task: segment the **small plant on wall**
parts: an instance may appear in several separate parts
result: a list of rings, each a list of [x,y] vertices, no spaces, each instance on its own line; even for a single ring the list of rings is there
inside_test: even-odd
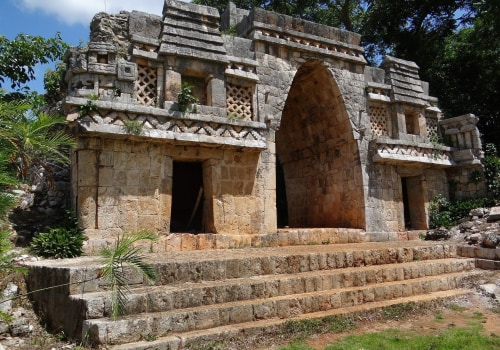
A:
[[[227,116],[228,119],[232,121],[244,119],[242,117],[235,112],[230,112]]]
[[[183,113],[191,111],[195,111],[195,106],[191,106],[196,103],[197,103],[198,99],[194,96],[192,91],[193,87],[193,86],[186,82],[185,82],[183,83],[182,83],[180,91],[178,95],[178,101],[179,111]],[[190,111],[189,107],[193,107]]]
[[[141,135],[143,130],[143,126],[139,121],[135,120],[125,120],[124,123],[123,127],[125,131],[126,132],[133,135],[139,136]]]
[[[94,94],[90,94],[88,99],[85,105],[81,105],[78,107],[78,111],[81,116],[89,115],[92,112],[97,110],[97,106],[95,102],[96,101],[98,100],[98,95]]]

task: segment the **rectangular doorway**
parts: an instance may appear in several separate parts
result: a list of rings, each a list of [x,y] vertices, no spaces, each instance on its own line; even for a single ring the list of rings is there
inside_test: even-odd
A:
[[[424,186],[422,176],[414,176],[412,177],[402,177],[401,182],[403,202],[404,212],[404,222],[406,230],[423,230],[427,229],[427,223],[425,207]]]
[[[198,233],[203,232],[203,201],[204,197],[203,178],[203,168],[201,162],[181,162],[173,161],[172,197],[171,217],[170,232],[175,233]]]

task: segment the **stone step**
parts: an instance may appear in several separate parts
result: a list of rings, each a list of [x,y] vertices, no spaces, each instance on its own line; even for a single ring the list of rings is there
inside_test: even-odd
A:
[[[119,342],[132,342],[140,340],[142,336],[146,334],[160,336],[167,334],[187,332],[274,318],[285,319],[313,313],[382,301],[454,289],[459,287],[462,279],[466,274],[461,272],[442,275],[417,278],[412,280],[387,282],[366,286],[360,286],[265,298],[266,299],[238,301],[171,311],[146,313],[124,316],[115,321],[108,318],[85,320],[83,324],[82,334],[91,344],[115,344]]]
[[[117,345],[108,347],[109,350],[149,350],[153,349],[160,350],[180,350],[185,348],[190,345],[206,344],[236,337],[260,336],[264,337],[268,334],[275,333],[284,322],[288,321],[285,319],[267,319],[212,328],[211,329],[191,331],[178,334],[159,337],[153,341],[140,341]],[[387,300],[352,306],[339,309],[334,309],[301,315],[293,318],[291,320],[312,319],[319,319],[330,316],[343,315],[348,315],[361,316],[369,310],[375,311],[387,307],[400,304],[413,303],[416,305],[425,305],[442,300],[450,300],[470,293],[470,291],[462,289],[454,289],[456,290],[434,292],[423,295],[404,297],[393,300]]]
[[[303,293],[356,286],[362,286],[385,282],[408,280],[421,277],[434,276],[446,273],[460,272],[474,269],[474,259],[457,259],[450,258],[444,259],[359,267],[330,270],[322,270],[282,275],[268,275],[217,281],[184,284],[172,286],[160,286],[138,287],[131,289],[128,295],[126,314],[157,312],[215,304]],[[94,292],[71,296],[76,302],[83,302],[87,319],[106,317],[111,316],[109,292]]]
[[[191,286],[239,278],[255,279],[259,276],[272,276],[285,279],[286,274],[321,273],[330,270],[349,271],[345,269],[356,267],[431,261],[441,259],[456,258],[456,245],[443,242],[419,241],[390,241],[392,242],[297,246],[179,252],[171,252],[160,254],[151,253],[145,254],[147,262],[153,264],[159,274],[155,286],[163,286],[167,291],[171,287],[177,287],[184,283]],[[109,289],[101,277],[103,261],[96,257],[83,257],[75,259],[45,260],[27,264],[30,270],[27,280],[29,291],[44,290],[31,296],[38,312],[48,319],[55,329],[62,330],[70,337],[81,339],[83,324],[87,318],[106,315],[106,308],[104,298],[86,300],[97,300],[93,306],[80,296],[93,292],[101,292]],[[130,275],[130,289],[148,286],[141,279]],[[140,305],[135,307],[140,311],[151,310]]]
[[[146,261],[154,265],[158,276],[156,285],[170,285],[179,283],[209,281],[274,274],[285,274],[311,271],[418,261],[456,257],[456,246],[452,244],[421,241],[396,241],[394,242],[296,246],[262,248],[177,252],[172,252],[161,254],[146,254]],[[40,261],[30,265],[33,278],[28,280],[34,290],[56,285],[65,285],[58,293],[77,294],[106,290],[105,282],[101,278],[102,261],[95,257],[84,257],[68,260]],[[144,285],[142,278],[129,274],[129,285]],[[35,279],[37,275],[44,278]]]

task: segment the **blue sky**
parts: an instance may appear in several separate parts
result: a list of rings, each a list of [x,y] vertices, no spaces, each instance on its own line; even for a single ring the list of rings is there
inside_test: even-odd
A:
[[[61,33],[62,39],[70,45],[78,45],[82,39],[84,44],[88,41],[90,21],[94,14],[103,11],[110,13],[117,13],[121,10],[137,10],[161,15],[163,7],[164,0],[43,0],[1,0],[0,9],[0,34],[12,40],[19,33],[49,37],[53,37],[57,32]],[[47,66],[36,67],[37,75],[37,80],[29,85],[33,89],[43,93],[43,75]],[[2,88],[7,88],[11,84],[7,81]]]

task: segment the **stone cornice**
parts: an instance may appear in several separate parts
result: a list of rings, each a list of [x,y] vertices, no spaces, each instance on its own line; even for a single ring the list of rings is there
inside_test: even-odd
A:
[[[84,132],[122,136],[131,136],[124,125],[127,120],[136,120],[142,125],[142,133],[134,136],[152,140],[170,140],[187,144],[202,144],[218,147],[234,147],[246,149],[262,150],[266,148],[265,136],[267,127],[263,122],[232,120],[218,116],[194,113],[182,113],[174,109],[175,103],[167,104],[167,109],[134,105],[107,101],[92,101],[96,109],[87,115],[81,115],[77,112],[78,106],[84,106],[90,100],[83,98],[68,97],[65,103],[67,110],[71,111],[67,116],[67,120],[71,127],[78,126],[78,132]],[[200,109],[212,110],[213,113],[222,113],[221,109],[200,105]]]

